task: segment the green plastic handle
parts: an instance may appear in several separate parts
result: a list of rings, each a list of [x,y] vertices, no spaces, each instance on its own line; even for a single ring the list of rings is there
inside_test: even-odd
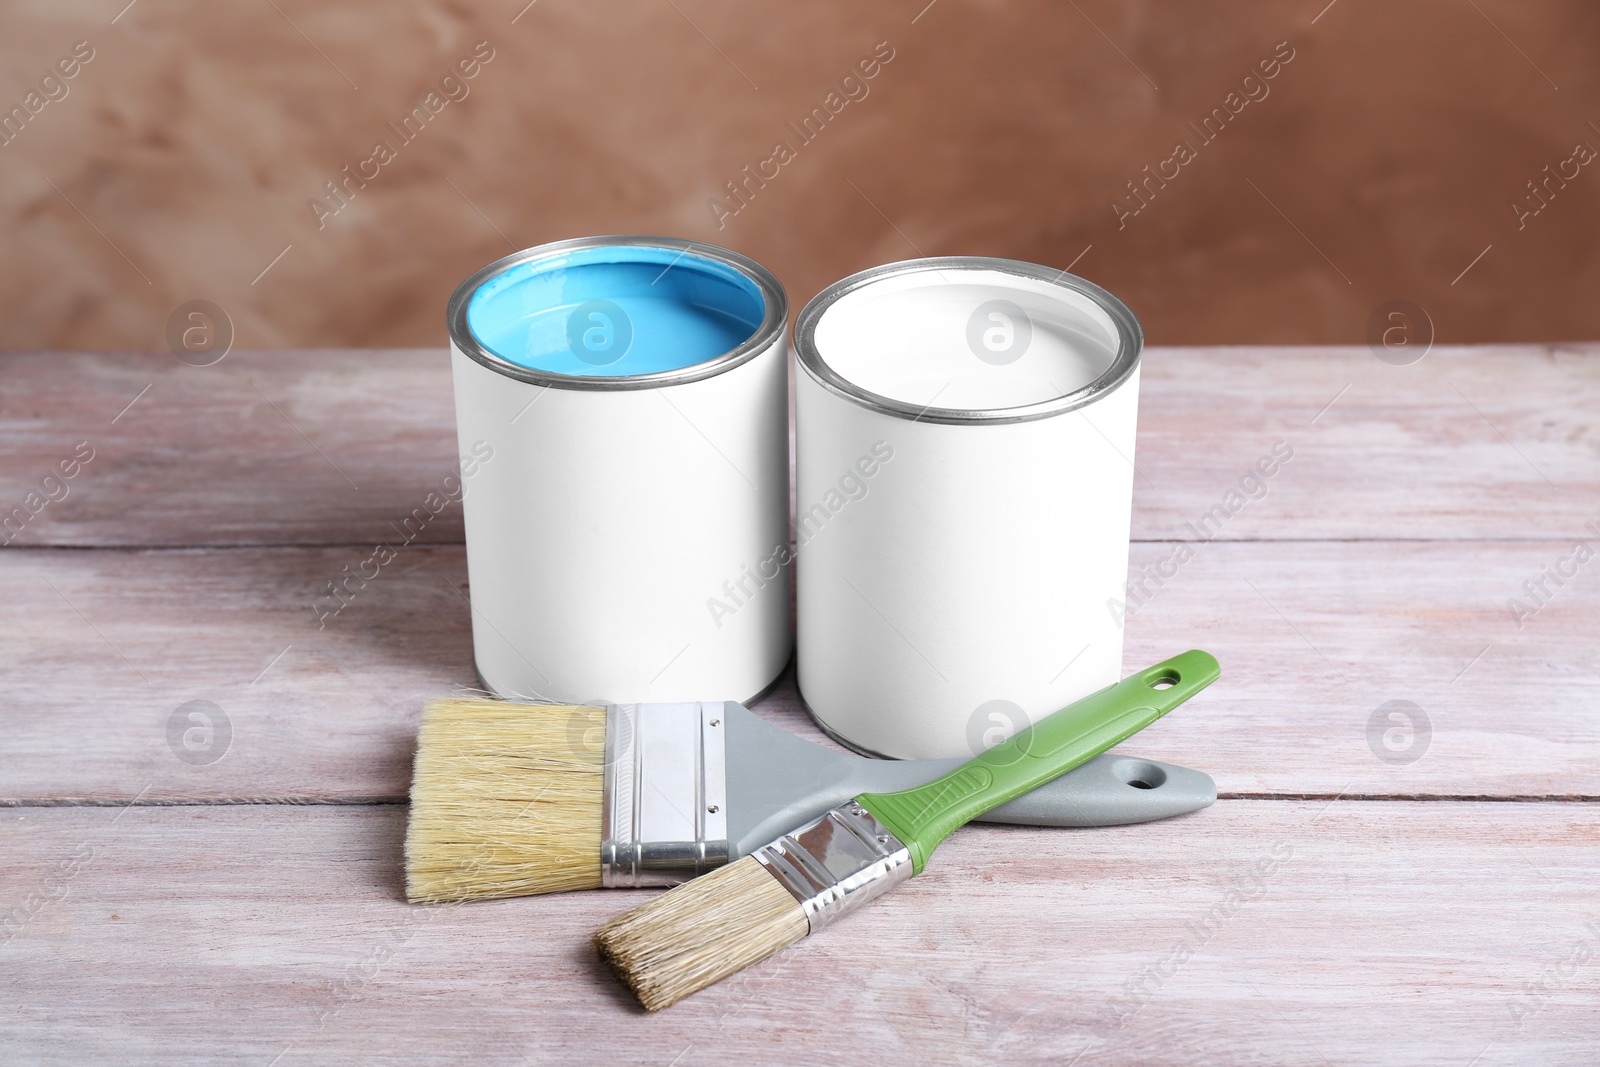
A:
[[[891,793],[861,795],[855,799],[909,847],[915,873],[921,873],[930,854],[951,832],[973,819],[1069,771],[1118,744],[1162,717],[1216,680],[1221,670],[1216,658],[1203,651],[1191,650],[1148,668],[1048,716],[944,776],[917,788]]]

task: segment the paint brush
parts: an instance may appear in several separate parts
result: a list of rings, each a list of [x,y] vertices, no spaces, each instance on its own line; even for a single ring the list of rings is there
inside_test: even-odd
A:
[[[1203,651],[1190,651],[1153,666],[1045,718],[939,778],[910,790],[861,794],[732,863],[671,890],[603,925],[593,937],[600,954],[649,1011],[658,1010],[765,958],[882,895],[923,870],[930,854],[955,828],[1068,771],[1142,730],[1213,681],[1220,673],[1216,660]]]
[[[453,698],[434,702],[423,713],[406,842],[406,893],[413,902],[443,902],[594,888],[675,885],[742,856],[863,792],[889,792],[921,785],[962,765],[963,759],[900,761],[867,758],[814,744],[765,721],[735,702],[615,705],[607,707],[528,705],[483,698]],[[1052,826],[1100,826],[1149,821],[1201,809],[1215,800],[1215,785],[1205,773],[1135,757],[1106,755],[983,816],[989,821]]]

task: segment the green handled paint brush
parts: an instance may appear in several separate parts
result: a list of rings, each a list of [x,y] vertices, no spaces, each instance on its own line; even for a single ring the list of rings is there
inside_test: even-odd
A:
[[[605,924],[593,936],[597,949],[648,1010],[656,1011],[767,957],[885,893],[922,870],[934,849],[956,828],[1086,762],[1142,730],[1218,678],[1219,665],[1212,655],[1196,649],[1166,660],[1051,715],[932,782],[897,792],[862,794],[730,864],[677,887]]]

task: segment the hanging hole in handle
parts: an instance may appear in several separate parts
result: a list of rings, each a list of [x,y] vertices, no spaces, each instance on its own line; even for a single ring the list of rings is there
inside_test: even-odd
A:
[[[1167,782],[1166,772],[1159,766],[1148,761],[1135,759],[1120,759],[1113,766],[1112,771],[1116,777],[1130,787],[1146,790],[1158,788]]]
[[[1169,669],[1148,681],[1149,687],[1155,690],[1164,690],[1172,688],[1180,682],[1181,676],[1175,671]]]

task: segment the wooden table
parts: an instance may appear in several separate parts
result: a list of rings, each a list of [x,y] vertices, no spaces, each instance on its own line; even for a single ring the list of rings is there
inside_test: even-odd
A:
[[[953,838],[926,875],[834,931],[658,1016],[645,1017],[594,960],[588,932],[638,895],[594,893],[416,908],[401,899],[400,848],[415,727],[424,701],[474,681],[459,513],[447,512],[322,630],[311,604],[451,470],[454,448],[448,366],[443,352],[239,352],[204,368],[165,355],[23,354],[0,357],[0,511],[23,507],[0,561],[7,607],[0,762],[0,1063],[139,1064],[964,1062],[1123,1064],[1589,1064],[1600,1061],[1600,569],[1577,544],[1600,550],[1600,346],[1438,348],[1412,367],[1387,366],[1365,349],[1156,349],[1146,355],[1132,568],[1158,565],[1279,441],[1294,455],[1127,620],[1129,668],[1198,644],[1221,658],[1223,681],[1128,748],[1210,771],[1224,797],[1208,811],[1150,826],[1072,831],[974,827]],[[787,681],[758,710],[814,738]],[[212,736],[179,737],[191,700],[221,708]],[[46,481],[61,462],[91,451],[69,479]]]

